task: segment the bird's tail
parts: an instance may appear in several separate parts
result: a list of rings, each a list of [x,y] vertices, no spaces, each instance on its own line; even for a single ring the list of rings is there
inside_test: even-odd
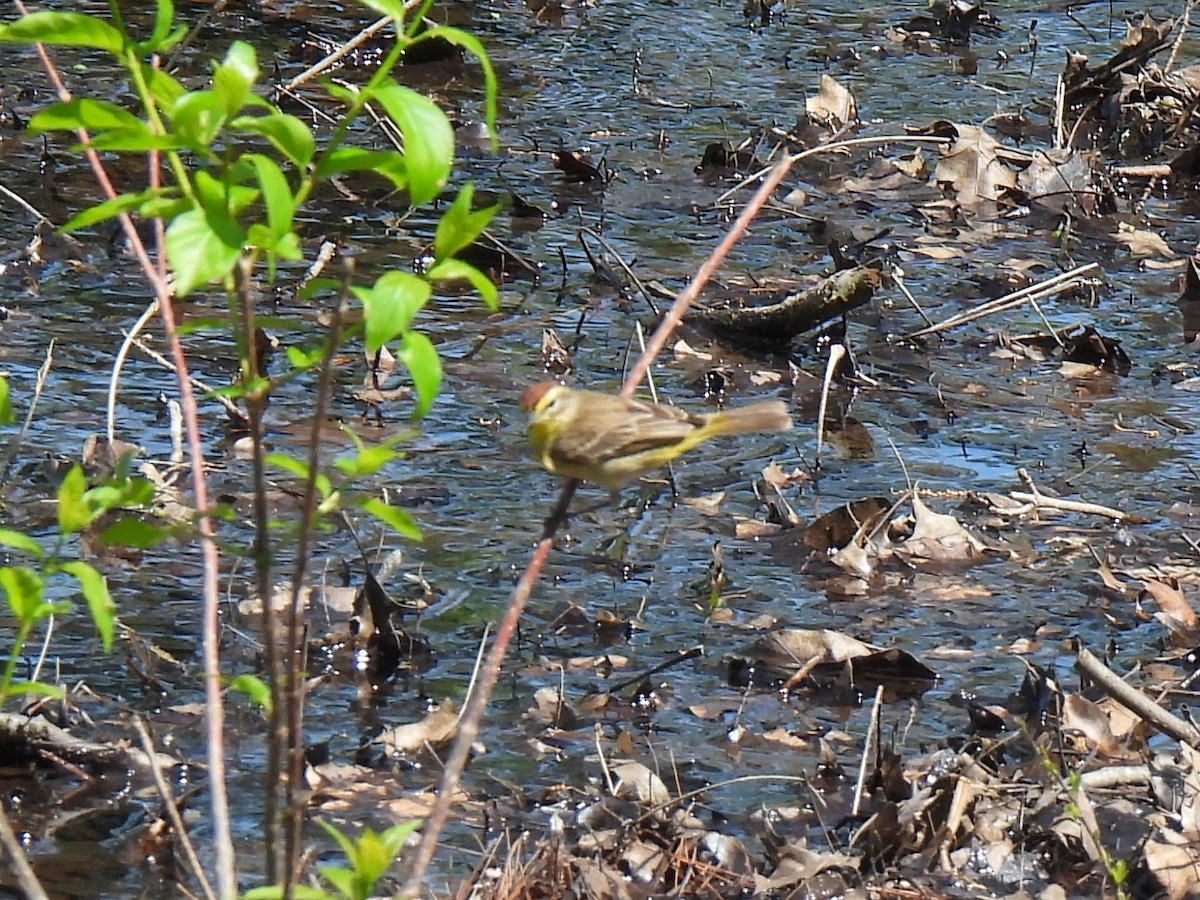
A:
[[[721,411],[710,416],[702,427],[706,438],[720,435],[789,430],[794,426],[785,402],[777,400],[768,400]]]

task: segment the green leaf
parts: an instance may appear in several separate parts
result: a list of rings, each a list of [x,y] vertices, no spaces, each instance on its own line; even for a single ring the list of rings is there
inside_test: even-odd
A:
[[[424,274],[429,281],[468,281],[480,295],[488,308],[494,312],[498,307],[498,290],[491,278],[474,266],[459,259],[448,259],[436,264]]]
[[[250,889],[242,894],[242,900],[283,900],[285,895],[282,886],[270,885]],[[334,896],[323,890],[304,885],[293,885],[291,896],[297,900],[338,900]]]
[[[476,240],[499,208],[495,205],[471,212],[471,203],[473,196],[473,185],[467,184],[462,187],[452,204],[443,214],[437,225],[434,242],[435,258],[440,262],[453,256]]]
[[[353,287],[351,292],[363,303],[367,351],[372,354],[407,328],[416,314],[428,300],[432,292],[428,282],[411,273],[395,270],[383,274],[371,288]]]
[[[352,478],[373,474],[401,454],[387,444],[377,444],[361,448],[355,454],[338,457],[334,463],[347,477]]]
[[[111,651],[116,607],[109,592],[105,578],[92,566],[85,562],[76,560],[63,563],[61,569],[76,578],[79,583],[90,613],[100,635],[105,652]]]
[[[231,122],[231,127],[243,132],[257,134],[265,138],[282,153],[299,169],[307,168],[315,153],[315,140],[312,133],[301,119],[278,112],[264,116],[241,116]]]
[[[408,180],[408,189],[413,204],[425,203],[436,197],[447,181],[454,158],[454,138],[453,129],[446,115],[435,103],[416,91],[396,84],[390,84],[378,89],[375,97],[404,136],[404,155]]]
[[[85,475],[79,464],[73,464],[59,486],[57,497],[57,517],[60,532],[64,535],[82,531],[91,523],[93,516],[83,497],[87,489]]]
[[[389,526],[395,531],[401,535],[415,541],[421,541],[421,533],[414,519],[405,511],[398,507],[390,505],[377,498],[365,498],[358,505],[365,511]]]
[[[0,588],[4,591],[8,607],[16,618],[23,624],[31,624],[51,612],[51,607],[43,601],[44,582],[37,573],[27,567],[17,566],[0,568]]]
[[[189,146],[201,151],[208,151],[224,123],[224,109],[220,100],[213,91],[200,90],[190,92],[177,99],[170,111],[171,123],[176,133],[187,142]]]
[[[69,233],[115,217],[124,212],[129,212],[137,209],[146,201],[156,196],[156,191],[151,188],[136,194],[129,193],[119,195],[111,199],[89,207],[67,221],[59,230],[63,233]]]
[[[239,112],[245,104],[260,73],[254,47],[243,41],[235,41],[229,48],[223,61],[214,73],[213,82],[213,93],[217,99],[225,118],[230,118]]]
[[[98,131],[114,129],[138,129],[148,131],[145,123],[135,115],[109,102],[86,98],[77,98],[67,102],[58,102],[37,113],[30,119],[28,129],[35,134],[51,131],[74,130],[80,128]]]
[[[198,286],[222,279],[230,273],[236,263],[244,242],[227,233],[223,235],[211,225],[203,210],[190,210],[177,216],[167,229],[166,238],[167,257],[176,276],[175,291],[180,298]]]
[[[51,45],[90,47],[118,54],[124,46],[124,38],[120,31],[98,18],[87,14],[43,11],[29,14],[10,24],[0,26],[0,42],[19,43],[29,43],[38,42]]]
[[[101,542],[108,546],[119,546],[140,549],[146,549],[160,542],[170,535],[170,530],[133,517],[123,517],[104,529],[100,536]]]
[[[22,532],[4,528],[0,528],[0,545],[27,553],[39,559],[43,557],[42,547],[32,538]]]
[[[169,150],[190,149],[193,145],[179,136],[154,134],[144,129],[123,129],[104,132],[90,136],[90,145],[93,149],[116,152],[130,152],[141,153],[153,150]],[[73,145],[72,150],[77,153],[83,149],[82,145]]]
[[[11,682],[6,691],[0,692],[0,699],[6,696],[14,696],[30,694],[35,694],[61,700],[65,696],[65,692],[56,686],[35,682],[21,680]]]
[[[393,860],[397,857],[409,836],[420,828],[421,820],[410,820],[410,821],[398,823],[386,829],[380,836],[389,858]]]
[[[308,479],[310,468],[306,462],[280,453],[269,453],[263,458],[266,464],[282,469],[302,481]]]
[[[413,381],[417,396],[417,403],[413,417],[418,420],[427,413],[437,395],[442,379],[440,360],[432,343],[425,335],[415,331],[406,331],[395,355],[408,369]]]
[[[355,851],[353,841],[346,835],[333,825],[323,820],[318,820],[318,824],[335,840],[348,860],[353,860]]]
[[[154,53],[162,53],[167,51],[179,41],[186,33],[186,27],[181,25],[172,30],[174,19],[174,6],[172,0],[157,0],[155,24],[150,38],[135,45],[135,52],[138,57],[144,57]]]
[[[340,867],[328,866],[318,866],[318,872],[347,900],[366,900],[370,895],[370,890],[352,870]]]
[[[0,425],[4,425],[11,424],[14,419],[13,409],[11,404],[10,391],[7,379],[0,377]]]
[[[276,163],[270,158],[262,154],[245,154],[244,158],[254,166],[266,211],[268,222],[276,237],[281,237],[291,232],[295,210],[295,201],[286,178]]]
[[[320,158],[315,175],[321,179],[327,179],[332,175],[353,171],[369,170],[390,180],[398,190],[407,187],[408,179],[405,156],[397,151],[375,151],[343,146]]]
[[[269,714],[272,708],[272,701],[270,687],[266,682],[254,675],[246,673],[230,679],[228,683],[230,689],[243,694],[254,704],[265,712]]]
[[[496,126],[498,82],[489,58],[478,38],[471,34],[453,26],[436,26],[421,33],[417,39],[422,40],[442,39],[461,47],[476,57],[483,71],[485,84],[485,119],[491,138],[492,151],[496,152],[499,147]]]
[[[149,89],[151,96],[169,116],[172,111],[177,100],[186,93],[186,89],[177,79],[157,68],[142,63],[140,67],[141,74]]]

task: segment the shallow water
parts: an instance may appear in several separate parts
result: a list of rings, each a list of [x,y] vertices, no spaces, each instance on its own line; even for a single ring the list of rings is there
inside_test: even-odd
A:
[[[728,491],[717,515],[705,516],[663,494],[638,518],[629,507],[639,488],[624,491],[625,506],[573,518],[537,589],[481,739],[488,752],[469,772],[469,789],[506,796],[509,782],[537,790],[593,772],[591,729],[562,736],[562,756],[540,755],[530,744],[539,729],[520,720],[536,688],[561,682],[549,661],[604,653],[590,630],[557,634],[550,623],[564,602],[638,621],[619,679],[699,643],[706,655],[660,676],[658,708],[609,709],[604,731],[633,730],[639,753],[676,764],[687,779],[811,771],[818,747],[785,758],[771,745],[734,747],[725,740],[741,697],[726,681],[723,659],[755,639],[749,621],[767,614],[784,626],[836,628],[877,643],[900,645],[939,671],[941,683],[921,700],[905,746],[929,746],[967,729],[965,714],[944,701],[961,688],[1000,696],[1017,689],[1025,666],[1004,648],[1019,638],[1041,637],[1028,659],[1070,677],[1065,638],[1077,633],[1096,646],[1114,636],[1127,654],[1151,654],[1162,635],[1100,599],[1092,558],[1051,538],[1082,533],[1118,567],[1191,555],[1167,509],[1194,497],[1195,419],[1199,401],[1152,373],[1193,356],[1183,344],[1172,271],[1149,269],[1109,242],[1085,237],[1072,262],[1100,262],[1106,283],[1095,309],[1061,298],[1042,304],[1054,326],[1088,322],[1121,342],[1135,363],[1130,376],[1064,380],[1051,364],[995,360],[988,336],[1042,327],[1028,308],[962,328],[916,352],[895,350],[884,339],[922,325],[894,288],[851,317],[849,340],[873,386],[840,397],[874,439],[866,458],[840,458],[826,449],[819,478],[788,499],[806,519],[860,496],[887,495],[910,478],[934,494],[938,511],[957,511],[938,491],[1013,490],[1021,465],[1041,484],[1147,516],[1152,524],[1121,529],[1079,516],[1004,536],[1029,548],[1023,562],[999,561],[940,577],[894,568],[863,597],[827,593],[829,568],[733,535],[734,516],[762,516],[750,484],[771,458],[789,471],[815,455],[813,388],[773,391],[797,403],[795,435],[751,437],[698,453],[675,471],[683,498]],[[651,320],[641,299],[626,300],[594,277],[577,238],[581,226],[600,232],[643,276],[680,288],[727,227],[711,206],[730,183],[709,183],[692,172],[707,142],[793,126],[825,71],[854,92],[867,135],[894,135],[940,118],[975,125],[996,112],[1026,110],[1042,125],[1065,50],[1108,56],[1108,4],[1088,4],[1067,15],[1016,2],[993,7],[1005,30],[975,40],[978,75],[962,76],[962,54],[890,44],[884,32],[918,10],[841,3],[787,10],[777,20],[757,28],[737,5],[615,1],[544,17],[521,3],[452,5],[439,12],[481,36],[501,76],[500,153],[465,152],[460,176],[501,195],[510,189],[556,215],[534,232],[497,217],[494,233],[546,272],[540,281],[506,285],[497,315],[467,297],[440,298],[423,319],[444,357],[448,382],[432,413],[379,481],[413,501],[426,541],[417,547],[383,536],[451,602],[431,608],[419,625],[436,652],[433,669],[389,685],[365,711],[348,679],[329,679],[311,696],[307,724],[313,742],[328,741],[334,761],[348,761],[374,729],[420,718],[429,701],[462,700],[483,625],[498,618],[560,486],[525,457],[519,390],[544,376],[539,348],[543,328],[580,333],[572,384],[615,391],[631,356],[635,319]],[[149,299],[127,260],[106,251],[107,233],[87,235],[59,261],[34,270],[19,259],[33,222],[0,199],[11,225],[0,240],[5,321],[0,361],[22,412],[50,338],[56,339],[55,363],[6,498],[5,524],[45,522],[43,454],[76,456],[86,435],[103,430],[104,392],[115,346]],[[984,299],[979,282],[1009,258],[1039,261],[1051,275],[1059,264],[1047,221],[1012,221],[960,258],[938,262],[912,253],[925,232],[910,199],[846,193],[841,185],[884,149],[802,163],[787,179],[810,194],[804,214],[870,230],[893,228],[885,242],[925,310],[936,320]],[[182,661],[169,675],[171,706],[199,699],[198,559],[175,548],[107,569],[125,622]],[[407,265],[427,235],[412,237],[387,204],[333,204],[312,219],[306,241],[337,233],[351,246],[363,274],[376,265]],[[799,220],[764,216],[734,252],[721,277],[791,278],[831,271],[830,259]],[[64,678],[157,714],[163,704],[120,665],[95,653],[89,628],[78,618],[60,625],[52,646]],[[169,451],[157,395],[174,390],[171,376],[135,353],[122,380],[118,432],[160,459]],[[861,740],[869,712],[757,693],[741,715],[756,732],[779,724],[813,737],[838,728]],[[58,896],[127,896],[156,882],[134,862],[109,866],[83,890],[53,874],[73,853],[92,858],[95,844],[58,838],[29,846],[37,868]],[[235,702],[235,822],[240,841],[257,839],[261,724]],[[290,6],[277,13],[241,10],[216,20],[208,48],[249,32],[276,49],[283,78],[299,70],[283,56],[307,8]],[[37,205],[50,202],[36,176],[40,142],[16,134],[9,120],[1,137],[0,181]],[[48,96],[26,52],[0,49],[6,108],[27,117]],[[312,402],[307,385],[296,382],[272,399],[272,443],[299,452]],[[435,70],[412,77],[462,120],[480,115],[479,79],[468,65],[449,83]],[[407,428],[404,408],[387,409],[383,428],[368,427],[349,391],[362,378],[357,363],[346,363],[331,413],[371,440]],[[587,150],[619,174],[607,187],[564,185],[547,152],[560,146]],[[715,539],[721,540],[732,585],[732,625],[709,622],[700,589]],[[194,375],[219,386],[235,368],[228,340],[204,330],[188,338]],[[208,405],[206,427],[217,490],[241,491],[246,466],[230,455],[220,409]],[[1145,209],[1181,256],[1200,239],[1196,218],[1174,198],[1152,198]],[[698,368],[664,357],[654,374],[660,396],[699,409]],[[719,793],[714,804],[731,817],[795,796],[794,786],[754,784]],[[276,310],[283,342],[314,342],[319,335],[312,306],[285,300]],[[63,209],[92,193],[63,142],[56,151]],[[203,758],[198,722],[186,718],[161,724],[179,758]],[[321,534],[314,569],[356,554],[346,533]],[[254,648],[233,629],[227,637],[230,672],[253,668]],[[448,838],[464,849],[443,874],[470,863],[479,838],[466,829]],[[604,685],[599,675],[570,673],[564,685],[570,697]],[[435,782],[436,764],[400,771],[398,787]],[[232,597],[245,595],[247,566],[226,555]],[[353,29],[315,13],[312,26],[339,41]],[[884,714],[889,727],[905,728],[911,710],[897,703]],[[1019,52],[1036,17],[1037,55]],[[101,846],[123,846],[125,829],[109,829]],[[823,359],[809,351],[800,364],[819,376]],[[762,358],[751,367],[785,372],[783,360]],[[585,487],[576,503],[592,505],[603,493]],[[697,704],[722,704],[726,713],[699,715]],[[258,861],[247,851],[240,861],[251,879]],[[237,526],[224,535],[235,545],[247,538]],[[104,84],[90,71],[75,84]],[[1117,2],[1117,16],[1142,8]],[[351,818],[381,824],[369,810]]]

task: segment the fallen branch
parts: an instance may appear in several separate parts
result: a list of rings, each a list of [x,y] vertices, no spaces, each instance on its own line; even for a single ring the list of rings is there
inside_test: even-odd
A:
[[[1081,648],[1077,654],[1076,668],[1095,682],[1114,700],[1154,726],[1160,731],[1195,748],[1200,749],[1200,731],[1195,726],[1164,709],[1144,694],[1126,683],[1106,666],[1098,657],[1085,648]]]

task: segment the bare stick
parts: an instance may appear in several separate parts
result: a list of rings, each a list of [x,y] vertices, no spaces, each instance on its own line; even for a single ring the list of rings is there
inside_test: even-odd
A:
[[[113,365],[107,401],[107,422],[106,435],[110,444],[115,441],[115,418],[117,395],[120,374],[131,347],[134,341],[152,317],[158,313],[158,301],[154,300],[148,305],[134,325],[125,336]]]
[[[10,444],[8,455],[0,472],[0,484],[6,483],[11,467],[15,461],[31,424],[47,378],[53,362],[54,339],[52,339],[47,349],[46,357],[36,376],[34,389],[26,416],[21,428],[16,437]]]
[[[852,817],[857,817],[860,812],[867,772],[870,758],[878,738],[879,727],[884,689],[881,683],[877,688],[867,734],[864,742],[863,753],[859,776],[855,791],[852,812]]]
[[[48,221],[47,217],[34,207],[20,195],[0,183],[0,193],[12,200],[36,218],[40,222]]]
[[[1169,72],[1174,67],[1178,54],[1187,32],[1190,20],[1190,14],[1195,0],[1187,0],[1179,24],[1179,32],[1176,36],[1171,48],[1168,59],[1163,68],[1164,75]]]
[[[5,811],[4,804],[0,804],[0,842],[9,857],[18,880],[27,900],[50,900],[39,881],[30,864],[22,846],[18,840]]]
[[[206,876],[167,783],[157,762],[157,753],[145,722],[140,715],[134,715],[133,722],[144,751],[148,758],[151,774],[176,837],[182,847],[189,866],[207,900],[216,900],[211,885]]]
[[[1081,648],[1077,654],[1076,667],[1099,685],[1113,699],[1156,727],[1162,732],[1200,750],[1200,733],[1195,726],[1164,709],[1144,694],[1129,685],[1108,668],[1098,657],[1085,648]]]
[[[1010,496],[1019,502],[1032,504],[1034,508],[1049,509],[1108,517],[1120,521],[1138,519],[1134,515],[1109,507],[1083,501],[1076,501],[1048,496],[1041,492],[1023,467],[1016,471],[1022,482],[1029,488],[1028,492],[1011,492]]]
[[[1028,286],[976,307],[969,311],[952,316],[938,324],[924,328],[904,336],[906,340],[941,332],[1020,305],[1032,297],[1040,298],[1067,289],[1086,275],[1102,271],[1096,263],[1089,263],[1066,272],[1040,283]]]
[[[830,385],[837,367],[846,354],[845,346],[840,342],[835,342],[830,345],[829,355],[824,374],[818,412],[817,431],[817,445],[815,453],[817,468],[820,464],[824,434],[825,421]]]

